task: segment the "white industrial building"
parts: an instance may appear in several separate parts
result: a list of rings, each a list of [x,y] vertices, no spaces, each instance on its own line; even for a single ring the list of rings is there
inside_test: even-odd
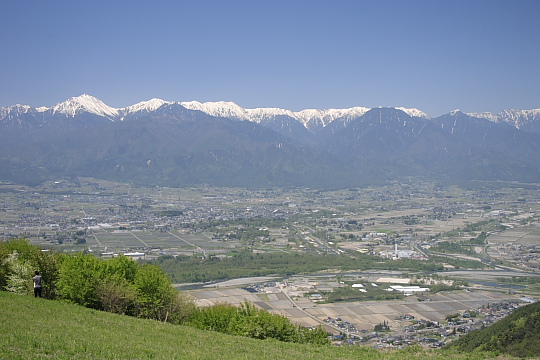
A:
[[[407,286],[397,285],[393,285],[387,290],[390,291],[396,291],[404,293],[411,293],[424,292],[429,291],[429,288],[422,288],[418,286]]]

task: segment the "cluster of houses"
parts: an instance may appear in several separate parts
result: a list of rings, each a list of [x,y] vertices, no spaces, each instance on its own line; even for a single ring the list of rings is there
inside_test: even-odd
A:
[[[343,333],[333,336],[334,345],[348,345],[367,344],[379,348],[402,348],[409,345],[418,344],[426,347],[435,348],[440,347],[464,334],[476,329],[493,324],[524,304],[523,302],[512,301],[491,304],[460,314],[450,320],[445,324],[435,321],[423,319],[415,319],[413,315],[405,314],[398,316],[394,320],[411,322],[411,324],[404,327],[404,333],[386,332],[379,332],[364,330],[357,331],[354,325],[344,322],[339,318],[334,319],[328,317],[325,322],[343,329]]]

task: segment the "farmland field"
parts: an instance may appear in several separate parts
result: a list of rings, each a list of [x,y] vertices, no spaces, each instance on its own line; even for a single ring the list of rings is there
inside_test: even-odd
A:
[[[166,249],[170,252],[189,253],[196,253],[203,250],[212,253],[219,253],[240,245],[236,242],[225,242],[213,240],[211,233],[183,234],[176,230],[166,231],[168,232],[148,230],[98,230],[90,233],[87,239],[86,246],[93,247],[105,248],[109,251],[119,251],[127,249],[139,249],[150,248],[162,250]]]

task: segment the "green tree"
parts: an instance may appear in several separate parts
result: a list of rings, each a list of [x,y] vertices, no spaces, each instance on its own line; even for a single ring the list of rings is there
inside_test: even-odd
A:
[[[131,259],[123,255],[121,255],[105,260],[104,259],[103,277],[108,278],[123,279],[132,284],[135,280],[136,275],[139,270],[139,265]]]
[[[66,255],[55,251],[40,251],[33,261],[37,271],[39,271],[43,279],[43,296],[48,299],[54,299],[57,295],[57,291],[56,287],[59,276],[59,270],[62,259]]]
[[[57,290],[60,297],[65,300],[87,307],[99,309],[100,305],[96,290],[97,286],[100,282],[104,267],[104,261],[97,258],[92,255],[78,253],[64,258],[61,263],[59,271],[59,276],[57,284]]]
[[[136,274],[134,281],[137,293],[138,316],[145,318],[150,318],[162,321],[166,321],[170,315],[171,303],[174,298],[175,291],[169,279],[160,268],[154,265],[146,265],[141,266]]]
[[[12,254],[15,250],[19,255],[19,259],[25,262],[31,262],[35,260],[39,255],[41,251],[39,247],[32,245],[25,237],[20,239],[15,239],[7,241],[3,241],[1,244],[7,254]],[[34,265],[33,263],[29,265]]]

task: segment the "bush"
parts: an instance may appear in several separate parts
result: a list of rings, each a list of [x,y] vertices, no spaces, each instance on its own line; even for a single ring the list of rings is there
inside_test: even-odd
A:
[[[256,308],[255,306],[246,301],[238,307],[227,304],[219,304],[209,307],[196,309],[191,316],[188,322],[189,325],[205,330],[211,330],[229,334],[261,339],[273,338],[282,341],[289,342],[323,344],[328,344],[327,334],[322,328],[308,329],[295,325],[286,317],[276,314],[272,314],[265,310]]]
[[[237,308],[229,304],[217,304],[212,306],[203,308],[197,308],[191,315],[188,320],[188,325],[201,329],[206,330],[216,331],[224,333],[228,333],[229,324],[236,315],[237,311]]]
[[[268,311],[256,308],[255,306],[246,301],[240,305],[228,328],[228,334],[237,335],[260,339],[273,338],[281,341],[294,342],[297,338],[296,326],[291,323],[289,319],[283,316],[269,313]]]
[[[135,309],[137,298],[136,288],[125,279],[117,279],[109,278],[97,286],[96,290],[96,294],[103,310],[114,313],[125,315],[132,315],[135,313]]]
[[[188,320],[195,310],[196,306],[192,298],[181,292],[175,292],[171,300],[166,307],[167,313],[166,319],[163,321],[169,322],[175,324],[183,324]]]

